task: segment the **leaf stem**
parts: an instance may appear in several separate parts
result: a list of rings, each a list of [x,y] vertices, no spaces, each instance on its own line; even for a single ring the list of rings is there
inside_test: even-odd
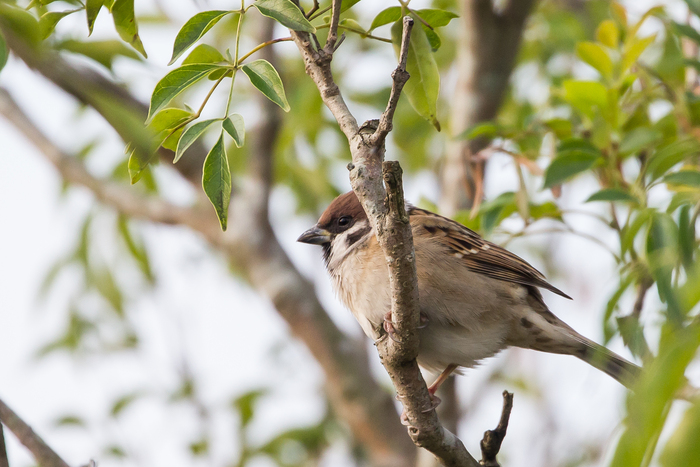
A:
[[[342,25],[339,25],[338,28],[341,29],[356,33],[364,38],[368,38],[388,43],[392,43],[391,39],[375,36],[367,32]],[[326,29],[330,27],[329,23],[321,26],[316,27],[317,30],[322,29]]]
[[[232,79],[230,87],[229,94],[227,101],[226,108],[224,116],[224,119],[229,115],[230,107],[232,100],[235,77],[238,70],[238,68],[234,68],[232,75]]]
[[[243,62],[253,54],[258,51],[268,46],[276,43],[288,41],[292,41],[294,39],[291,37],[280,38],[271,40],[260,44],[244,55],[238,60],[238,65]]]
[[[331,9],[331,6],[328,6],[318,11],[316,14],[309,18],[308,17],[309,21],[311,21],[317,18],[325,13]]]

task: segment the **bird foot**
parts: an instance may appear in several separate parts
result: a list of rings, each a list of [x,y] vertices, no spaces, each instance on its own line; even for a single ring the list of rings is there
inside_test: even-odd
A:
[[[384,317],[383,328],[392,340],[398,343],[402,342],[396,338],[396,333],[393,321],[391,312],[387,312]],[[420,324],[416,329],[424,329],[428,324],[429,321],[428,316],[421,312],[420,315]]]
[[[431,393],[430,398],[430,403],[428,407],[421,410],[421,413],[428,413],[436,409],[439,405],[441,403],[441,399]],[[401,412],[400,420],[403,426],[411,426],[406,413],[405,409]]]

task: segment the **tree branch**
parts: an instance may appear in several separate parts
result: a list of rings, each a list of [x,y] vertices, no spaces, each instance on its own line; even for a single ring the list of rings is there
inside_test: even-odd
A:
[[[379,354],[403,404],[411,438],[417,446],[423,447],[437,456],[443,464],[450,466],[478,465],[458,438],[441,426],[435,410],[425,410],[432,406],[431,398],[416,362],[419,340],[417,329],[419,323],[418,292],[411,227],[405,210],[401,180],[401,170],[398,162],[387,162],[383,164],[384,142],[402,84],[400,80],[405,70],[405,62],[399,64],[395,77],[393,95],[381,122],[369,121],[359,129],[354,118],[343,101],[330,69],[331,55],[312,49],[309,34],[291,31],[306,65],[306,71],[319,89],[323,101],[335,117],[349,142],[353,162],[349,166],[351,184],[372,224],[388,264],[392,299],[392,320],[398,337],[397,341],[384,338],[377,342]],[[411,21],[405,20],[400,58],[406,56]],[[382,182],[386,183],[386,192]]]
[[[457,81],[455,90],[451,97],[450,132],[454,136],[481,122],[494,119],[503,100],[521,41],[525,22],[536,0],[510,0],[505,9],[498,11],[494,8],[492,0],[461,0],[459,46],[457,50]],[[468,208],[482,195],[484,162],[472,159],[488,143],[482,137],[471,141],[453,141],[448,144],[445,161],[442,171],[442,194],[439,206],[444,215],[453,216],[458,210]]]
[[[57,454],[19,417],[0,399],[0,420],[18,439],[32,454],[40,466],[44,467],[69,467],[67,463]]]
[[[513,402],[513,394],[506,391],[503,391],[503,407],[500,421],[497,427],[493,430],[486,431],[480,444],[482,455],[481,465],[487,467],[500,467],[500,464],[496,461],[496,456],[500,450],[502,442],[505,437],[512,408]]]
[[[2,423],[0,423],[0,467],[9,467],[9,463],[6,446],[4,435],[4,431]]]

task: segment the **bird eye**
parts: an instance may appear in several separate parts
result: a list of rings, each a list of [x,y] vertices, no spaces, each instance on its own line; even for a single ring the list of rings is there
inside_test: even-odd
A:
[[[350,217],[348,216],[343,216],[338,219],[338,225],[341,226],[345,226],[349,224],[350,222]]]

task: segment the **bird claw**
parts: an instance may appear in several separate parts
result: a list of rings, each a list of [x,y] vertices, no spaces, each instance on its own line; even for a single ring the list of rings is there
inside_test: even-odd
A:
[[[391,321],[392,316],[390,311],[385,315],[384,320],[383,327],[388,336],[395,342],[400,344],[402,343],[399,339],[395,337],[396,333],[392,319]]]
[[[429,318],[425,314],[421,312],[420,315],[420,325],[416,327],[418,328],[416,329],[423,329],[427,327],[429,320]]]
[[[435,410],[439,405],[441,403],[441,399],[431,393],[430,398],[430,406],[426,408],[422,410],[421,409],[421,413],[428,413]],[[401,412],[400,420],[401,424],[405,426],[412,426],[408,419],[405,409]],[[400,400],[402,397],[397,394],[396,399]]]

